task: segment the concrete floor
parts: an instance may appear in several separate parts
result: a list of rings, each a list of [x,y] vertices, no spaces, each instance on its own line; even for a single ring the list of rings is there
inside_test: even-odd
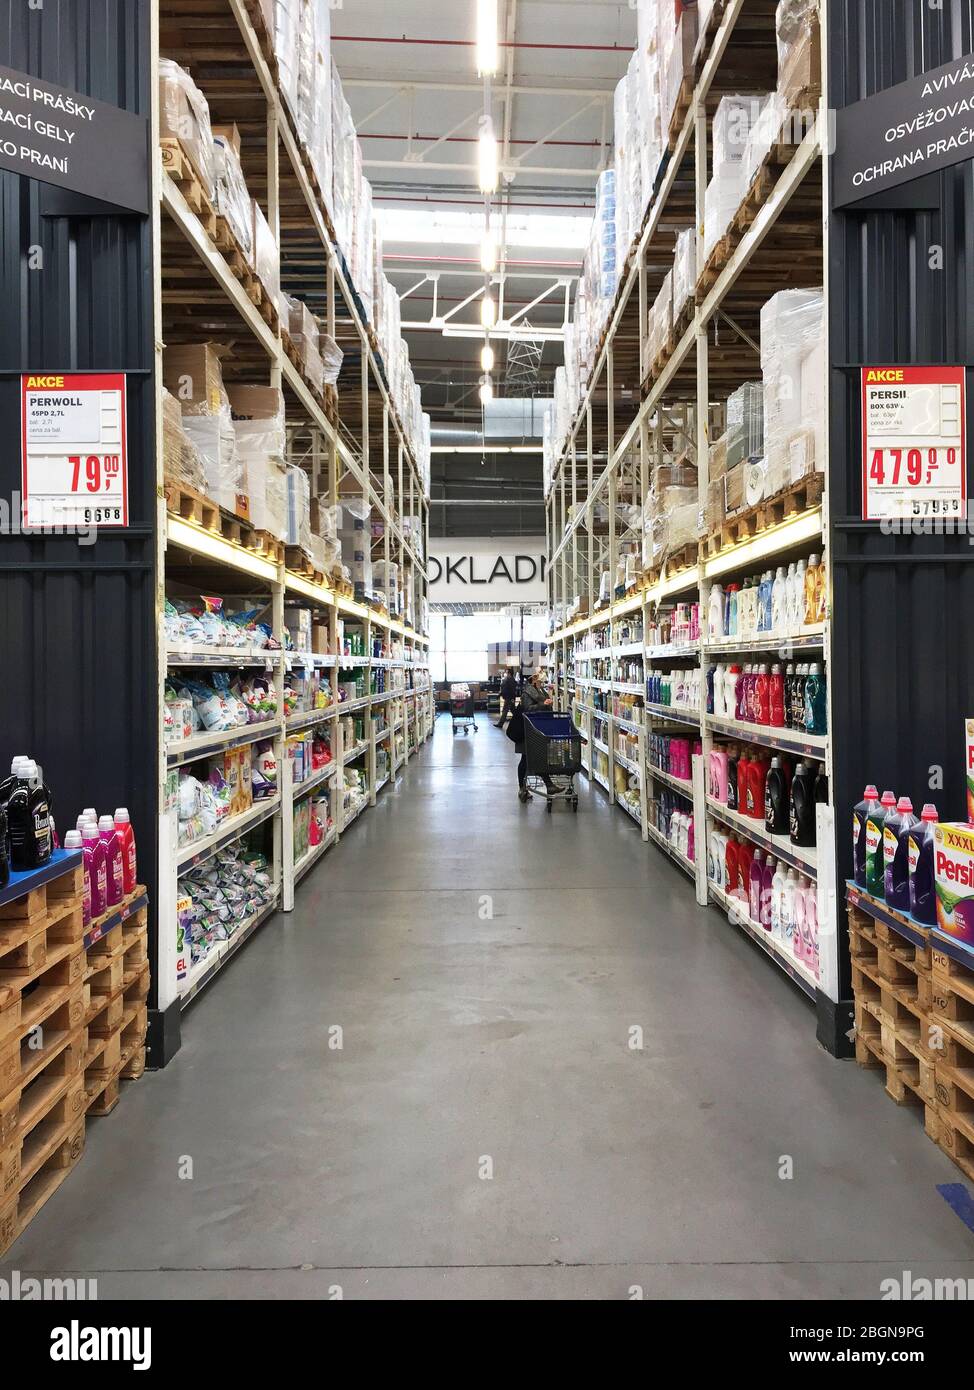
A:
[[[337,1284],[348,1298],[627,1298],[638,1287],[646,1297],[876,1298],[886,1276],[974,1276],[974,1238],[935,1189],[962,1176],[925,1137],[916,1116],[891,1104],[878,1078],[817,1048],[810,1004],[720,913],[696,908],[688,880],[584,779],[579,815],[516,802],[513,746],[482,720],[478,734],[453,738],[443,718],[432,741],[299,890],[296,912],[272,920],[216,980],[184,1018],[184,1047],[170,1067],[129,1086],[113,1116],[90,1124],[86,1157],[0,1267],[97,1277],[101,1297],[323,1297]],[[644,1050],[629,1050],[629,1029],[644,1029]],[[779,1178],[781,1155],[793,1157],[794,1179]],[[343,1029],[343,1050],[328,1047],[333,1026]],[[185,1157],[192,1159],[193,1179],[179,1178]]]

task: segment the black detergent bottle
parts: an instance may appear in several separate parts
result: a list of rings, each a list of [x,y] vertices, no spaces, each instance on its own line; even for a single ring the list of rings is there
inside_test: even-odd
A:
[[[46,864],[51,857],[52,847],[50,812],[45,790],[36,784],[36,765],[32,762],[21,763],[16,785],[7,802],[7,814],[11,846],[12,868],[19,870],[35,869]]]
[[[790,818],[790,840],[796,847],[814,848],[816,844],[815,782],[816,774],[814,768],[803,763],[799,763],[795,771],[791,793]]]
[[[773,757],[765,786],[765,830],[769,835],[784,835],[790,833],[788,780],[779,757]]]
[[[8,840],[8,828],[6,807],[0,803],[0,888],[4,887],[9,883],[10,875],[10,862]]]

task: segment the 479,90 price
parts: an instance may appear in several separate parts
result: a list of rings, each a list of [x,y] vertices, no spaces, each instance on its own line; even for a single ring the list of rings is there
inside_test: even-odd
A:
[[[938,483],[941,468],[953,469],[957,466],[959,455],[957,447],[949,447],[942,451],[935,448],[922,449],[918,448],[905,449],[901,448],[874,449],[868,472],[871,482],[878,486],[903,486],[916,487]]]
[[[67,457],[71,470],[71,493],[87,492],[91,494],[110,492],[119,481],[121,466],[120,455],[75,455]]]

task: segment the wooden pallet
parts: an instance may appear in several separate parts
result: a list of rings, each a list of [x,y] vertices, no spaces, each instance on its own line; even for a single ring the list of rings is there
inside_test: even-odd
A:
[[[755,506],[726,519],[718,530],[705,539],[708,560],[768,529],[817,506],[821,499],[824,488],[824,475],[815,473],[809,475]]]
[[[960,1042],[974,1049],[974,974],[933,944],[931,950],[931,979],[932,995],[930,1012],[931,1022],[939,1025]]]
[[[671,118],[667,143],[670,154],[674,152],[687,117],[692,99],[694,88],[694,80],[692,74],[683,78]]]
[[[144,910],[116,926],[88,950],[85,981],[86,997],[86,1046],[84,1068],[84,1086],[87,1112],[92,1115],[107,1116],[119,1101],[119,1080],[140,1076],[144,1070],[147,1021],[146,999],[149,985],[147,914]]]
[[[315,567],[312,559],[301,546],[285,546],[285,563],[287,569],[314,584],[323,585],[325,581],[324,572]]]
[[[856,1062],[865,1069],[882,1069],[887,1093],[896,1104],[903,1106],[926,1106],[933,1102],[933,1068],[931,1064],[910,1054],[892,1058],[884,1048],[879,1033],[860,1030],[857,1017],[855,1052]]]
[[[235,233],[226,218],[216,211],[185,146],[176,138],[163,138],[161,144],[163,169],[175,183],[216,249],[221,252],[231,271],[262,318],[274,334],[278,333],[279,319],[276,301],[260,280],[250,259],[241,247]]]
[[[167,479],[165,483],[167,511],[276,564],[282,563],[284,558],[284,543],[267,532],[256,528],[248,521],[221,507],[190,486],[176,479]]]
[[[70,1174],[83,1156],[85,1139],[85,1121],[83,1117],[66,1123],[62,1129],[44,1135],[30,1153],[22,1184],[6,1201],[0,1200],[0,1256],[4,1255],[61,1184]]]

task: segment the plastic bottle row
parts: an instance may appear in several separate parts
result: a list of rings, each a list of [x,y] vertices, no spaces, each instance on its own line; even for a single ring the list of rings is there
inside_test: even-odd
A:
[[[701,673],[699,667],[675,668],[668,672],[651,672],[647,678],[647,696],[649,703],[669,708],[698,712],[700,707]]]
[[[12,759],[10,775],[0,783],[0,888],[8,883],[11,870],[24,871],[43,867],[50,859],[57,842],[53,824],[53,798],[35,761],[22,754]]]
[[[688,782],[692,781],[692,756],[701,752],[701,743],[699,739],[661,734],[651,734],[648,739],[647,748],[649,762],[652,767]]]
[[[818,978],[819,974],[819,945],[816,885],[803,876],[731,834],[716,830],[711,833],[708,845],[708,876],[711,882],[740,905],[740,910],[754,926],[766,931],[781,948]]]
[[[937,922],[937,902],[935,872],[935,828],[939,818],[936,805],[926,803],[919,818],[915,815],[910,797],[897,797],[887,789],[880,799],[876,786],[868,785],[863,798],[853,809],[853,849],[855,882],[873,896],[885,900],[890,907],[911,915],[920,925],[931,926]]]
[[[83,902],[83,918],[85,926],[119,904],[134,891],[137,885],[137,855],[135,837],[128,809],[121,806],[111,815],[98,816],[94,808],[86,808],[78,818],[75,829],[65,835],[65,849],[82,850],[84,875]]]
[[[716,717],[768,727],[801,731],[815,735],[825,735],[828,731],[827,680],[820,663],[798,664],[789,663],[785,668],[779,664],[728,665],[718,664],[707,669],[708,712]]]
[[[711,591],[708,613],[708,636],[713,640],[797,633],[802,627],[823,623],[827,604],[827,580],[825,567],[814,553],[809,559],[791,563],[786,570],[780,565],[774,573],[770,570],[746,580],[741,584],[714,585]]]
[[[787,836],[795,847],[814,848],[816,844],[816,804],[828,802],[828,780],[822,765],[811,762],[795,762],[785,755],[768,757],[759,751],[722,744],[711,751],[708,769],[708,796],[729,810],[763,824],[765,833],[774,836]]]

